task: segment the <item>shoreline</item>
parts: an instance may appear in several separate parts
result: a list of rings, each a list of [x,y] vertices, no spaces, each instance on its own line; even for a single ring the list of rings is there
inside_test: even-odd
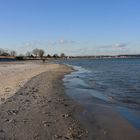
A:
[[[66,84],[67,91],[67,95],[74,99],[75,100],[82,106],[83,106],[84,110],[78,114],[77,113],[77,118],[84,126],[89,132],[90,133],[92,133],[94,138],[96,139],[111,140],[125,140],[123,139],[131,140],[135,140],[140,139],[140,130],[138,126],[139,126],[139,121],[132,119],[138,119],[138,116],[133,116],[136,114],[132,114],[125,109],[120,109],[114,105],[108,102],[103,101],[99,98],[95,96],[91,96],[89,91],[84,88],[81,88],[81,90],[78,86],[77,90],[75,84],[76,86],[79,82],[82,86],[83,85],[85,84],[81,81],[77,79],[75,81],[75,77],[78,77],[78,74],[75,73],[81,73],[81,71],[77,72],[75,72],[65,77],[65,82],[70,84]],[[139,113],[135,111],[134,111],[132,112]]]
[[[58,64],[44,64],[41,66],[45,67],[44,71],[37,74],[31,78],[22,86],[18,90],[13,96],[13,94],[4,102],[0,106],[0,139],[4,139],[8,140],[10,139],[19,140],[54,140],[58,139],[63,140],[91,140],[95,139],[108,140],[125,140],[123,139],[132,140],[139,139],[140,137],[139,131],[135,129],[112,108],[99,103],[96,99],[93,99],[94,104],[94,108],[90,110],[86,110],[86,106],[83,105],[71,99],[65,92],[66,92],[63,81],[64,76],[74,71],[73,68],[66,65]]]
[[[64,94],[64,88],[63,84],[62,79],[64,75],[69,73],[73,70],[71,68],[64,65],[52,64],[50,66],[58,66],[50,71],[44,72],[34,77],[30,80],[22,87],[17,91],[15,95],[7,99],[7,101],[0,105],[0,139],[4,139],[9,140],[9,139],[24,140],[30,140],[34,139],[43,140],[47,140],[45,139],[52,140],[59,139],[64,140],[68,139],[73,140],[71,139],[79,140],[77,139],[86,140],[90,140],[90,138],[87,131],[82,128],[78,121],[74,118],[73,114],[81,109],[80,105],[79,107],[70,99]]]

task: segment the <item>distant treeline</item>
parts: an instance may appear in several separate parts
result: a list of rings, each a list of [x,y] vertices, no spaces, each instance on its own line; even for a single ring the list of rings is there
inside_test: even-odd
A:
[[[63,53],[59,54],[61,55],[55,54],[52,55],[48,54],[46,55],[45,51],[42,49],[34,48],[36,49],[31,50],[33,51],[28,51],[24,54],[16,54],[18,53],[14,50],[8,50],[0,49],[0,59],[6,58],[23,60],[24,59],[48,59],[46,58],[50,59],[48,58],[52,59],[50,58],[56,59],[61,58],[66,59],[64,58],[77,59],[95,59],[110,58],[140,58],[140,54],[134,54],[130,55],[132,54],[127,55],[129,54],[110,56],[112,55],[106,55],[90,56],[67,56]]]
[[[9,50],[0,49],[0,56],[16,56],[17,55],[16,51],[12,50],[11,51]]]
[[[0,49],[0,58],[11,58],[11,57],[19,59],[37,59],[52,58],[56,58],[54,59],[59,58],[66,58],[66,55],[63,53],[59,54],[61,55],[56,54],[52,55],[49,54],[45,55],[45,51],[43,49],[39,49],[38,48],[34,49],[32,51],[28,51],[24,54],[19,54],[19,56],[15,50],[8,50]]]

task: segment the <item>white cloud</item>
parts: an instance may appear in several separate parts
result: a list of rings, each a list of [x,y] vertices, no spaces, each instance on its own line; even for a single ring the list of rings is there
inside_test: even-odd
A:
[[[60,39],[61,40],[57,41],[57,44],[61,45],[65,44],[63,45],[69,45],[78,43],[77,42],[72,40]]]
[[[93,45],[93,43],[78,42],[76,41],[71,40],[67,40],[63,38],[62,38],[55,41],[38,41],[30,42],[30,41],[23,43],[21,47],[20,48],[20,52],[26,53],[27,51],[31,51],[35,48],[41,48],[45,50],[46,52],[46,54],[62,53],[62,52],[69,55],[108,55],[112,55],[124,53],[130,52],[130,44],[126,43],[117,43],[106,45],[101,45],[97,44]]]
[[[125,48],[129,45],[126,43],[115,43],[117,44],[105,45],[101,45],[97,47],[99,48],[109,49],[108,48],[110,49],[113,48],[114,49],[121,48]]]
[[[22,51],[22,53],[26,53],[27,51],[31,51],[35,48],[40,48],[46,50],[46,52],[49,51],[53,52],[57,52],[58,50],[63,51],[63,49],[68,48],[71,46],[75,45],[73,44],[79,44],[75,41],[71,40],[67,40],[62,38],[63,39],[61,39],[54,41],[29,41],[22,43],[22,44],[18,50],[20,54]]]
[[[121,48],[127,47],[128,44],[124,43],[118,44],[120,43],[116,43],[114,46],[114,47]]]
[[[62,39],[60,39],[58,43],[62,44],[66,44],[68,42],[66,40]]]

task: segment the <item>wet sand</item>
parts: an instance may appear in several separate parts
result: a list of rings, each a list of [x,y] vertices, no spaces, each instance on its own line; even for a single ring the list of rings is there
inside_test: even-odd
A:
[[[79,119],[88,131],[93,134],[94,139],[109,140],[136,140],[140,139],[140,130],[136,128],[129,122],[124,118],[110,105],[101,104],[96,102],[93,108],[87,107],[84,112],[81,113],[78,117]]]

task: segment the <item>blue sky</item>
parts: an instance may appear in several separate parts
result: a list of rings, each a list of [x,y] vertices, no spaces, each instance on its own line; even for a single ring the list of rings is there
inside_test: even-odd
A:
[[[0,0],[0,48],[9,49],[14,49],[21,53],[25,53],[26,51],[30,51],[34,48],[43,48],[46,52],[51,54],[64,52],[68,55],[102,55],[107,54],[111,55],[120,54],[133,54],[140,53],[140,0]]]

